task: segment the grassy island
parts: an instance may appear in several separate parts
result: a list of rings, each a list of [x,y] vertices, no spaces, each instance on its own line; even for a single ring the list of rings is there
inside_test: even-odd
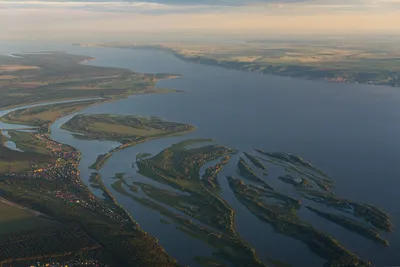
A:
[[[288,174],[278,177],[281,181],[295,186],[299,193],[305,198],[316,202],[325,204],[326,206],[331,207],[343,212],[352,213],[355,217],[364,219],[365,221],[378,229],[389,232],[393,230],[393,224],[388,213],[374,206],[368,204],[360,203],[347,199],[336,196],[334,192],[328,192],[334,186],[334,180],[330,178],[327,174],[302,158],[292,154],[283,152],[279,153],[271,153],[257,149],[256,151],[265,157],[271,163],[283,167]],[[352,227],[353,231],[356,227]]]
[[[337,224],[354,232],[358,233],[363,236],[372,240],[375,242],[388,246],[389,242],[381,237],[380,237],[378,232],[377,232],[373,229],[369,228],[358,222],[346,217],[330,213],[324,212],[315,208],[308,206],[306,206],[309,210],[324,218]]]
[[[272,187],[270,186],[259,177],[249,165],[243,158],[240,158],[237,167],[237,172],[243,177],[248,180],[261,185],[265,187],[265,188],[272,189]]]
[[[156,192],[165,196],[165,201],[176,203],[189,203],[189,206],[183,205],[179,209],[191,216],[198,217],[198,219],[219,229],[227,231],[232,231],[232,210],[220,197],[210,192],[206,186],[202,183],[199,175],[200,167],[206,163],[222,156],[226,156],[235,152],[234,150],[218,145],[209,145],[191,149],[185,149],[188,145],[200,142],[205,140],[188,140],[174,145],[164,150],[157,155],[151,158],[141,160],[137,162],[138,167],[141,174],[158,181],[169,185],[182,191],[190,193],[190,196],[171,194],[164,190],[156,191],[153,190],[151,195],[155,196]],[[174,202],[175,197],[177,201]]]
[[[268,168],[256,157],[248,153],[244,152],[245,156],[250,160],[253,165],[264,171]]]
[[[334,181],[325,173],[321,170],[311,164],[300,157],[289,153],[281,152],[266,152],[260,149],[256,149],[257,152],[267,158],[270,163],[278,165],[283,167],[289,173],[298,177],[304,181],[300,182],[307,187],[321,189],[327,191],[334,187]],[[293,182],[297,183],[296,181],[288,177],[283,177],[280,179],[285,182],[294,184]]]
[[[296,155],[290,154],[291,153],[279,152],[275,152],[269,153],[259,149],[256,149],[257,152],[269,158],[273,161],[290,163],[291,164],[308,169],[317,173],[325,177],[327,177],[327,175],[321,170],[314,166],[310,163],[306,161],[302,158]]]
[[[393,230],[394,227],[391,221],[389,214],[382,210],[377,207],[367,204],[355,202],[345,198],[341,198],[331,193],[320,192],[313,190],[308,190],[303,193],[305,198],[309,199],[316,202],[321,203],[334,208],[341,211],[347,211],[352,212],[355,217],[361,218],[375,227],[381,230],[389,232]]]
[[[101,114],[78,114],[62,125],[62,128],[70,131],[74,133],[79,133],[83,135],[77,135],[76,137],[84,139],[105,140],[116,141],[125,144],[133,142],[138,142],[152,138],[158,138],[176,134],[179,134],[195,130],[193,126],[186,124],[165,121],[155,117],[142,117],[131,115],[121,116],[123,115]]]
[[[159,182],[173,187],[183,193],[171,192],[167,190],[157,188],[148,184],[136,183],[149,198],[141,198],[122,188],[123,195],[130,195],[131,198],[145,206],[155,209],[178,225],[178,229],[195,238],[200,239],[213,246],[216,250],[213,254],[217,257],[212,260],[213,264],[217,263],[219,258],[238,266],[265,266],[257,257],[254,250],[239,236],[235,229],[234,210],[213,190],[209,190],[209,185],[200,178],[200,168],[208,162],[223,157],[220,162],[211,168],[215,170],[222,167],[229,159],[229,155],[237,151],[220,145],[206,145],[194,148],[186,148],[190,145],[211,140],[195,139],[181,142],[170,147],[150,158],[142,159],[137,162],[140,174]],[[162,203],[186,215],[185,218],[174,212],[156,203]],[[207,262],[212,261],[208,258]]]
[[[303,178],[297,178],[293,177],[289,174],[284,176],[280,176],[277,178],[284,182],[288,184],[290,184],[298,188],[308,188],[312,187],[309,183],[307,179]]]
[[[249,185],[245,184],[242,180],[236,179],[232,176],[228,176],[228,181],[231,187],[235,194],[238,194],[242,196],[247,199],[251,199],[257,202],[260,201],[262,202],[268,200],[275,204],[270,207],[275,208],[281,212],[286,212],[284,211],[292,212],[300,208],[301,204],[300,200],[294,198],[270,189],[262,188],[253,185]]]
[[[98,170],[102,169],[101,168],[107,161],[111,156],[112,154],[110,153],[106,153],[108,154],[102,154],[97,156],[96,160],[93,164],[88,167],[91,169]]]
[[[70,131],[74,133],[76,138],[94,140],[107,140],[120,142],[121,145],[105,154],[99,155],[94,163],[89,167],[98,170],[102,167],[112,154],[112,153],[129,146],[153,139],[186,133],[195,130],[196,127],[186,124],[165,121],[155,117],[142,117],[131,115],[121,116],[123,115],[99,114],[78,114],[62,125],[62,128]]]
[[[229,161],[230,160],[230,156],[226,156],[219,161],[221,162],[219,162],[213,166],[208,167],[202,177],[202,183],[208,187],[211,188],[219,188],[220,190],[220,186],[219,183],[217,179],[218,174],[222,169]]]
[[[119,187],[123,194],[146,206],[157,210],[162,214],[170,218],[187,234],[202,239],[202,233],[206,229],[204,225],[200,225],[195,222],[199,221],[217,229],[224,229],[223,225],[233,218],[227,215],[230,207],[225,204],[221,210],[215,203],[202,200],[203,196],[212,197],[217,197],[215,191],[207,190],[209,184],[203,184],[199,176],[200,167],[208,161],[220,156],[206,151],[214,151],[216,146],[206,146],[190,149],[185,148],[194,141],[186,141],[172,146],[164,150],[154,157],[138,160],[139,173],[159,182],[167,184],[190,195],[175,193],[146,184],[140,183],[134,183],[151,199],[143,199],[128,191],[128,184],[126,188]],[[295,238],[307,245],[314,253],[326,260],[326,266],[370,266],[369,262],[362,259],[344,247],[333,237],[317,229],[310,224],[302,220],[297,214],[302,204],[302,200],[279,192],[266,185],[251,168],[242,157],[238,160],[238,171],[242,177],[253,184],[246,184],[240,179],[228,177],[229,184],[231,189],[239,201],[254,215],[272,226],[276,232]],[[289,172],[296,167],[297,173],[303,173],[317,177],[324,181],[333,182],[330,178],[320,170],[296,156],[284,153],[278,154],[271,153],[274,159],[273,163],[283,166]],[[333,221],[351,231],[362,234],[375,242],[387,245],[386,240],[380,238],[377,232],[343,216],[329,217]],[[183,213],[192,219],[185,219],[158,205],[157,203],[162,203]],[[228,231],[224,230],[224,236],[233,237],[237,235],[234,229],[234,222],[230,222],[232,228]],[[307,190],[311,192],[322,192],[318,186],[314,189],[307,189],[307,183],[303,186],[297,186],[298,190]],[[200,258],[203,264],[216,264],[213,259]],[[287,182],[293,179],[287,176]],[[210,158],[203,158],[206,154]],[[368,220],[372,221],[372,214]],[[212,219],[211,214],[217,219]],[[219,217],[225,212],[225,216]],[[231,218],[227,220],[221,218]]]
[[[260,199],[261,194],[266,194],[270,193],[255,188],[246,186],[242,181],[229,177],[229,183],[238,200],[250,211],[256,216],[262,220],[269,223],[277,232],[290,236],[299,240],[306,244],[314,253],[327,260],[327,266],[369,266],[368,262],[363,260],[348,250],[341,246],[339,242],[332,237],[324,233],[319,231],[309,224],[302,221],[293,211],[299,202],[289,198],[281,204],[277,204],[274,202],[268,203]],[[278,199],[283,198],[278,195]],[[277,197],[273,195],[274,199]]]

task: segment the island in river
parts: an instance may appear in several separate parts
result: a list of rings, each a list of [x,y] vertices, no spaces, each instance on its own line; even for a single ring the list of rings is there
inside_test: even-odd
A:
[[[109,114],[81,114],[75,116],[60,127],[74,133],[75,137],[80,139],[117,141],[122,144],[120,146],[103,155],[99,155],[95,163],[92,164],[91,168],[98,170],[115,151],[143,142],[153,139],[185,133],[196,130],[193,126],[186,124],[165,121],[155,117],[142,117],[131,115],[124,116]]]
[[[188,140],[169,147],[153,157],[138,160],[139,173],[160,183],[166,184],[180,191],[179,193],[158,189],[149,184],[135,183],[148,198],[142,198],[134,192],[127,192],[122,185],[114,188],[119,192],[146,206],[151,207],[173,220],[175,216],[161,207],[158,203],[162,203],[191,217],[190,232],[199,238],[206,229],[212,232],[222,230],[219,235],[229,239],[236,238],[242,246],[237,246],[230,254],[222,244],[216,246],[215,254],[232,263],[245,260],[250,261],[250,255],[243,254],[248,244],[241,239],[235,228],[234,211],[229,204],[219,197],[218,191],[214,191],[210,184],[209,179],[202,179],[199,175],[200,167],[217,158],[221,158],[224,164],[227,159],[224,153],[215,154],[216,149],[228,149],[220,146],[210,145],[196,146],[196,148],[189,148],[194,142],[199,143],[205,140]],[[285,192],[281,192],[275,189],[258,176],[252,166],[259,167],[261,162],[253,160],[255,156],[248,153],[244,153],[254,161],[248,164],[242,157],[238,159],[238,168],[239,178],[228,177],[230,187],[236,197],[247,209],[261,220],[271,225],[275,231],[303,242],[309,249],[322,258],[326,260],[325,266],[369,266],[372,264],[367,260],[362,259],[342,245],[332,236],[317,229],[297,215],[297,211],[302,208],[304,201]],[[387,245],[387,241],[379,237],[378,229],[368,226],[368,222],[373,218],[384,224],[388,218],[377,212],[375,217],[371,213],[369,218],[365,218],[365,223],[358,222],[353,219],[344,217],[323,216],[350,230],[372,239],[377,242]],[[319,179],[330,180],[324,173],[299,157],[285,153],[268,153],[274,156],[282,155],[282,162],[285,158],[287,167],[296,165],[300,173],[307,171],[311,172],[315,180]],[[308,189],[312,192],[323,192],[321,188]],[[224,263],[216,258],[217,265]],[[120,177],[128,188],[130,185]],[[209,216],[216,216],[220,219],[214,219]],[[219,209],[217,203],[223,203]],[[248,180],[249,184],[245,184],[244,180]],[[185,193],[190,194],[189,198]],[[212,203],[207,204],[211,199]]]

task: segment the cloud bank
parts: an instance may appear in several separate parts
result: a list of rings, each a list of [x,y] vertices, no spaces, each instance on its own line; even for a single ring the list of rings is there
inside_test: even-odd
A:
[[[400,33],[400,0],[220,0],[141,0],[137,1],[105,0],[0,0],[0,38],[38,38],[48,36],[56,38],[78,38],[94,36],[125,36],[129,34],[150,33],[157,33],[161,34],[182,32],[194,34],[204,33],[265,35],[272,34],[317,34],[366,33]]]

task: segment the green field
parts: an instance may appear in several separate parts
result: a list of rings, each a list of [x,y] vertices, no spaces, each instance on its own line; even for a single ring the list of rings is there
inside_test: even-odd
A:
[[[98,155],[97,159],[89,168],[99,170],[111,156],[115,152],[130,146],[153,139],[186,133],[195,130],[194,126],[187,124],[165,121],[155,117],[143,117],[131,115],[126,116],[110,114],[80,114],[75,116],[61,126],[61,128],[73,132],[75,137],[79,139],[96,140],[109,140],[121,143],[121,145],[111,150],[107,154]]]
[[[50,229],[49,233],[45,231],[32,232],[25,237],[11,235],[7,242],[0,242],[0,260],[3,260],[2,255],[7,253],[9,247],[15,247],[11,256],[17,259],[21,257],[60,254],[70,251],[80,251],[93,247],[97,249],[102,249],[106,252],[114,266],[152,266],[169,267],[178,266],[173,258],[169,257],[155,239],[143,231],[124,210],[112,201],[105,202],[93,196],[90,192],[81,182],[75,171],[69,173],[65,172],[62,176],[57,179],[13,177],[0,177],[0,190],[5,198],[30,208],[44,213],[62,223],[61,231],[66,233],[59,235]],[[78,225],[71,230],[67,227],[69,224]],[[20,240],[28,240],[23,242]]]
[[[62,128],[75,133],[80,133],[84,135],[76,135],[77,138],[90,139],[103,139],[117,141],[123,144],[149,138],[157,138],[186,132],[195,130],[193,126],[185,124],[173,122],[167,122],[155,117],[144,117],[129,115],[125,116],[108,114],[80,114],[75,116],[63,125]]]
[[[20,172],[29,171],[35,168],[39,168],[41,166],[45,166],[57,163],[56,162],[57,158],[47,146],[47,143],[43,140],[38,138],[34,133],[22,132],[13,130],[8,132],[11,137],[10,141],[12,141],[16,144],[17,148],[22,150],[23,152],[12,150],[8,148],[3,145],[0,145],[0,172]]]
[[[66,116],[79,110],[94,104],[102,102],[99,100],[91,100],[89,101],[82,101],[66,103],[54,104],[23,109],[13,111],[4,116],[0,118],[1,121],[8,123],[37,126],[44,126],[48,125],[53,122],[57,119],[61,117]]]
[[[7,234],[18,233],[31,230],[45,228],[57,224],[54,221],[41,217],[36,213],[23,208],[11,203],[5,202],[0,197],[0,236]]]

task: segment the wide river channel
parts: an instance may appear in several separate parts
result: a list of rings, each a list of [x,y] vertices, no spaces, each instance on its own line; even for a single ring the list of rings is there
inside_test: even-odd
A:
[[[182,74],[180,78],[160,81],[156,87],[176,89],[186,91],[178,93],[132,96],[118,101],[105,103],[82,110],[77,113],[102,113],[152,115],[168,120],[193,124],[198,128],[195,132],[181,136],[150,141],[114,153],[99,172],[104,182],[115,196],[118,202],[126,208],[145,231],[158,238],[162,246],[181,263],[198,267],[194,256],[209,256],[214,252],[212,247],[176,229],[175,225],[160,222],[161,215],[156,211],[147,208],[113,190],[111,186],[115,173],[125,173],[128,181],[152,182],[148,179],[137,174],[133,163],[137,154],[143,152],[154,154],[183,139],[197,137],[214,139],[216,143],[228,146],[243,151],[251,151],[255,148],[277,152],[289,152],[300,156],[324,171],[336,181],[335,193],[339,196],[375,205],[390,213],[395,226],[400,225],[400,141],[400,88],[353,84],[340,84],[256,74],[185,62],[166,52],[140,49],[128,50],[109,48],[87,48],[58,45],[13,45],[0,43],[0,54],[7,54],[31,51],[62,50],[72,53],[92,56],[97,59],[86,63],[92,65],[125,68],[144,73],[163,73]],[[260,221],[238,202],[227,186],[225,175],[235,174],[235,164],[228,164],[219,176],[223,190],[223,196],[235,210],[237,228],[242,237],[254,247],[262,260],[270,258],[278,259],[295,266],[321,266],[324,261],[316,256],[302,243],[294,239],[275,233],[269,225]],[[391,242],[388,248],[376,244],[358,235],[309,213],[301,217],[316,227],[333,235],[346,247],[362,257],[370,260],[378,266],[400,264],[400,235],[398,231],[383,236]],[[99,154],[103,154],[119,145],[115,142],[78,140],[59,127],[75,114],[57,120],[52,126],[52,139],[74,146],[82,152],[82,159],[79,166],[83,182],[89,186],[88,178],[91,172],[88,168]],[[0,128],[9,129],[11,125],[1,124]],[[277,179],[271,174],[268,179]]]

